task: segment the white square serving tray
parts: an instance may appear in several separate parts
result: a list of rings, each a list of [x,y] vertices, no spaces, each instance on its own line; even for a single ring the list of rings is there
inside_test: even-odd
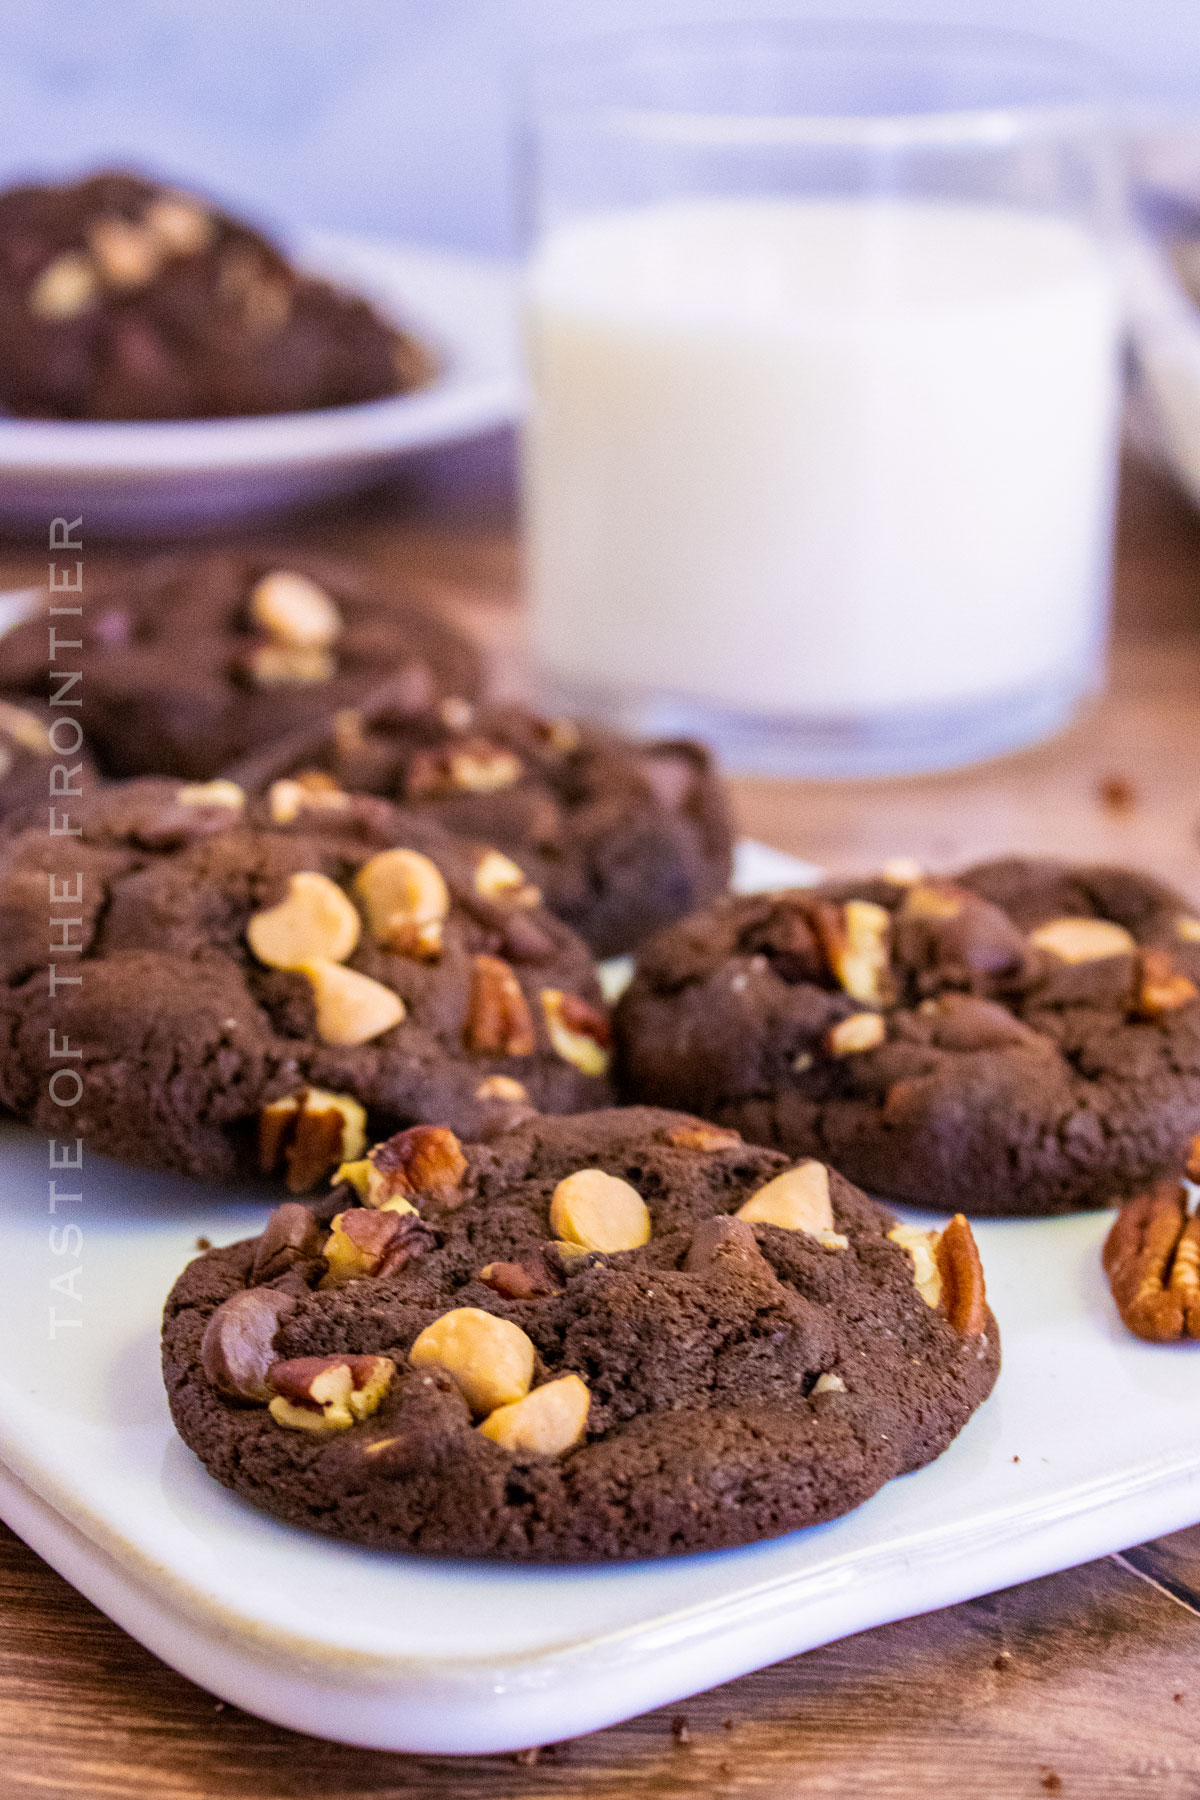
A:
[[[1114,1314],[1098,1258],[1110,1214],[976,1226],[1005,1352],[996,1392],[938,1463],[891,1485],[842,1521],[743,1550],[616,1567],[519,1568],[381,1554],[323,1540],[277,1523],[216,1486],[173,1433],[157,1366],[162,1298],[202,1235],[222,1244],[258,1230],[268,1209],[261,1195],[216,1190],[87,1158],[81,1177],[49,1169],[46,1141],[12,1125],[0,1129],[0,1195],[7,1276],[0,1326],[0,1516],[75,1586],[160,1657],[222,1698],[289,1727],[375,1748],[463,1753],[507,1750],[586,1732],[838,1637],[1047,1573],[1200,1520],[1200,1347],[1151,1347],[1128,1336]],[[812,870],[755,846],[743,846],[738,884],[750,887],[811,878]],[[84,1198],[47,1210],[50,1180]]]

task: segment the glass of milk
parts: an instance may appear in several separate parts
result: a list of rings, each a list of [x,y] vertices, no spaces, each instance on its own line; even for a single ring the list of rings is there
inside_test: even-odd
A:
[[[524,444],[525,521],[535,656],[546,695],[632,730],[703,735],[736,767],[821,776],[893,773],[948,766],[1010,750],[1055,730],[1101,679],[1108,594],[1118,389],[1118,316],[1113,265],[1122,202],[1104,103],[1092,70],[1072,53],[1010,35],[889,27],[744,24],[594,37],[549,54],[536,81],[531,166],[533,237],[525,309],[533,404]]]

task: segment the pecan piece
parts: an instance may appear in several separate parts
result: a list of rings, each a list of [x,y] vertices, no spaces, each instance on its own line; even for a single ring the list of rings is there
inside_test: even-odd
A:
[[[1140,979],[1137,1004],[1137,1010],[1142,1017],[1154,1020],[1179,1009],[1200,997],[1200,993],[1193,981],[1175,969],[1168,953],[1155,949],[1146,949],[1140,955]]]
[[[518,1263],[501,1261],[490,1263],[480,1270],[477,1278],[504,1299],[543,1298],[559,1292],[562,1286],[550,1271],[543,1251],[539,1249],[528,1252]]]
[[[875,1007],[885,1006],[895,999],[895,985],[890,971],[891,917],[887,909],[873,902],[851,900],[842,905],[820,902],[813,907],[812,922],[830,968],[845,992],[865,1005]]]
[[[934,1254],[941,1279],[942,1301],[949,1323],[964,1336],[977,1336],[983,1332],[988,1322],[984,1274],[976,1243],[968,1221],[962,1214],[956,1214],[937,1238]]]
[[[604,1014],[577,996],[561,990],[547,988],[541,991],[542,1008],[553,1047],[558,1055],[589,1076],[602,1077],[607,1073],[610,1055],[611,1034],[608,1022]]]
[[[464,1199],[463,1181],[469,1167],[458,1138],[447,1127],[420,1125],[408,1128],[375,1146],[362,1161],[340,1173],[354,1184],[367,1206],[385,1210],[403,1203],[428,1202],[446,1211],[458,1208]]]
[[[1132,1333],[1150,1342],[1167,1342],[1200,1337],[1200,1216],[1188,1214],[1186,1188],[1167,1179],[1122,1207],[1104,1245],[1103,1264],[1121,1318]]]
[[[464,1030],[464,1039],[468,1050],[481,1054],[519,1056],[532,1055],[536,1044],[533,1020],[526,998],[511,967],[498,957],[480,954],[474,957],[468,1015]]]
[[[343,1163],[361,1156],[366,1140],[366,1110],[354,1097],[307,1087],[300,1092],[269,1103],[260,1112],[258,1124],[258,1157],[261,1173],[271,1174],[286,1166],[288,1190],[294,1193],[306,1192]]]
[[[396,1273],[434,1247],[437,1238],[413,1210],[379,1210],[363,1207],[347,1209],[333,1219],[329,1238],[323,1252],[329,1270],[321,1284],[323,1288],[335,1287],[363,1276],[375,1277]]]
[[[280,1426],[317,1432],[347,1429],[376,1411],[386,1394],[396,1371],[394,1362],[382,1355],[350,1355],[304,1357],[275,1363],[267,1372],[267,1388],[276,1396],[269,1401],[270,1414]]]

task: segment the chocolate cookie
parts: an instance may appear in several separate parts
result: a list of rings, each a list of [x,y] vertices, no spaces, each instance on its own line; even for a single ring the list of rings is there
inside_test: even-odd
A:
[[[465,638],[408,594],[375,584],[353,566],[329,558],[224,552],[183,552],[132,563],[87,582],[84,621],[68,635],[83,638],[83,648],[63,653],[80,673],[80,718],[106,775],[170,774],[201,781],[251,751],[353,704],[390,677],[395,704],[420,709],[445,694],[473,696],[481,683],[481,656]],[[0,637],[0,687],[45,697],[47,689],[47,621],[39,614]]]
[[[865,880],[723,901],[655,938],[615,1016],[623,1089],[629,1098],[689,1107],[790,1153],[825,1155],[873,1193],[970,1214],[1050,1214],[1108,1204],[1180,1169],[1200,1120],[1200,920],[1172,890],[1131,870],[1011,858],[974,867],[952,879]]]
[[[191,785],[145,779],[105,789],[70,815],[81,835],[56,838],[43,829],[16,831],[0,848],[0,1097],[17,1116],[58,1137],[71,1136],[122,1160],[221,1182],[256,1169],[285,1175],[294,1192],[310,1186],[360,1150],[366,1135],[433,1118],[480,1137],[538,1108],[553,1112],[606,1103],[607,1028],[587,947],[542,908],[510,860],[457,839],[376,799],[299,793],[290,823],[268,825],[230,782]]]
[[[60,811],[71,805],[71,796],[78,798],[95,775],[91,754],[72,718],[52,713],[48,707],[20,698],[11,699],[0,696],[0,821],[38,809],[41,820],[48,824],[48,809],[52,806]]]
[[[262,235],[203,199],[123,172],[106,172],[66,185],[23,185],[0,194],[0,402],[10,413],[41,418],[105,420],[178,420],[292,412],[350,405],[404,392],[431,378],[433,359],[414,339],[379,317],[365,301],[300,272]]]
[[[317,766],[348,789],[387,795],[466,835],[484,838],[517,859],[542,892],[546,904],[605,958],[633,948],[647,935],[721,892],[730,878],[732,833],[725,793],[706,749],[688,740],[633,741],[593,724],[546,718],[514,705],[476,709],[454,700],[419,713],[384,701],[359,718],[343,714],[334,730],[265,753],[255,767],[233,772],[255,784],[274,774]]]
[[[640,1108],[530,1121],[487,1144],[465,1144],[435,1128],[407,1132],[376,1148],[320,1208],[281,1206],[258,1238],[206,1253],[183,1272],[166,1303],[162,1364],[176,1428],[213,1475],[247,1500],[292,1523],[373,1546],[443,1555],[548,1561],[641,1558],[739,1545],[833,1518],[943,1451],[994,1385],[1000,1349],[970,1228],[959,1217],[941,1234],[904,1227],[822,1163],[800,1165],[683,1115]]]

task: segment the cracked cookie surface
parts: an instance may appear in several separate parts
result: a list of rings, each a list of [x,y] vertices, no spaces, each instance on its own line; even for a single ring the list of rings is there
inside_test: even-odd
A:
[[[300,795],[292,823],[278,826],[229,783],[189,784],[147,779],[112,785],[71,809],[82,835],[56,839],[40,828],[12,831],[0,845],[0,1096],[18,1117],[53,1135],[77,1137],[118,1159],[217,1181],[285,1164],[294,1185],[305,1186],[346,1157],[353,1138],[432,1118],[479,1136],[535,1107],[558,1112],[606,1102],[606,1028],[589,951],[567,928],[524,896],[489,898],[476,883],[488,853],[378,799]],[[53,1072],[65,1066],[79,1070],[82,1090],[70,1106],[55,1106],[48,1089]],[[50,1057],[50,1029],[78,1055],[67,1065]],[[50,951],[51,928],[61,921],[67,951]],[[49,962],[69,984],[49,995]]]
[[[975,866],[954,877],[860,880],[721,901],[653,939],[614,1015],[622,1089],[627,1098],[691,1108],[764,1144],[828,1159],[874,1194],[971,1214],[1052,1214],[1110,1203],[1182,1168],[1200,1119],[1200,916],[1176,892],[1134,870],[1013,858]]]
[[[486,1144],[464,1144],[453,1186],[427,1193],[409,1155],[406,1211],[388,1218],[383,1146],[377,1192],[345,1182],[321,1205],[276,1215],[261,1238],[204,1253],[179,1276],[165,1309],[162,1364],[176,1428],[214,1476],[246,1499],[292,1523],[366,1544],[445,1555],[555,1561],[651,1557],[740,1544],[833,1518],[942,1452],[991,1389],[1000,1362],[997,1333],[976,1276],[970,1316],[927,1277],[883,1210],[831,1170],[816,1183],[833,1231],[734,1217],[790,1171],[787,1159],[678,1114],[635,1108],[528,1122]],[[581,1228],[555,1199],[586,1170],[590,1197],[607,1207],[621,1188],[642,1196],[650,1235],[627,1250],[592,1252],[555,1234]],[[587,1411],[562,1423],[520,1417],[540,1397],[581,1398]],[[390,1233],[393,1260],[347,1278],[343,1239],[358,1238],[360,1272]],[[322,1397],[358,1384],[360,1418]]]

